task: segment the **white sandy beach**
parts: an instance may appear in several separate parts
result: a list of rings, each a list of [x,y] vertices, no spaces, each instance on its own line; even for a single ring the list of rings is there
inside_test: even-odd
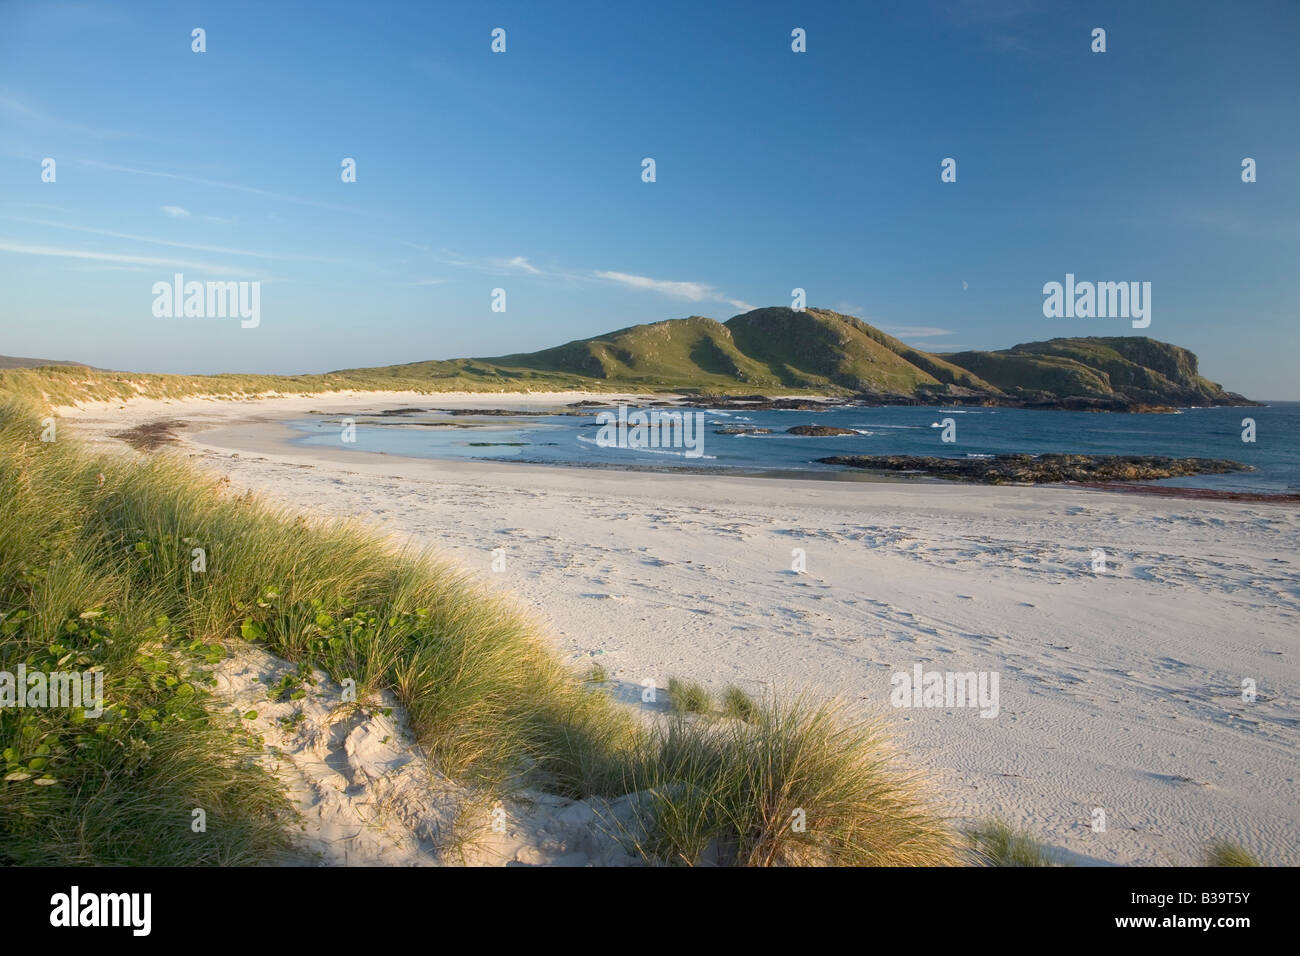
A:
[[[222,400],[136,401],[60,410],[71,432],[95,442],[123,447],[110,433],[163,418],[186,422],[178,451],[233,484],[316,514],[356,517],[402,540],[416,540],[479,572],[543,622],[557,651],[576,667],[599,661],[617,680],[616,695],[639,707],[642,680],[698,679],[716,691],[733,682],[756,693],[772,688],[842,697],[867,712],[891,715],[908,759],[934,772],[947,813],[960,820],[999,816],[1030,829],[1066,863],[1196,864],[1211,839],[1238,841],[1271,864],[1300,864],[1300,716],[1296,709],[1300,672],[1300,512],[1272,504],[1163,499],[1066,488],[1032,488],[655,474],[493,463],[429,461],[365,453],[364,429],[354,446],[333,450],[291,445],[281,421],[314,410],[337,412],[408,406],[521,407],[616,395],[388,394]],[[1001,711],[991,719],[970,708],[892,708],[890,676],[920,664],[927,670],[998,673]],[[563,846],[539,860],[581,862]],[[806,552],[806,574],[792,572],[792,549]],[[1106,572],[1091,570],[1093,549],[1107,552]],[[1257,682],[1257,699],[1242,701],[1244,678]],[[505,549],[505,570],[491,571],[493,549]],[[1105,813],[1104,833],[1093,829],[1095,807]]]

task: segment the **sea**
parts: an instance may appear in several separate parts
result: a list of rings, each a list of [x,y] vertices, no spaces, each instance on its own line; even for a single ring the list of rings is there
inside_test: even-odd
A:
[[[860,471],[817,463],[818,458],[841,455],[918,455],[960,458],[1013,453],[1069,453],[1224,458],[1252,466],[1254,471],[1167,479],[1152,484],[1271,494],[1300,494],[1300,402],[1274,402],[1261,407],[1185,408],[1174,414],[1127,414],[997,408],[840,406],[814,410],[682,409],[683,413],[702,412],[703,431],[693,448],[636,448],[597,443],[599,408],[577,414],[457,416],[434,409],[405,410],[399,414],[354,414],[352,436],[338,414],[317,415],[285,422],[301,434],[296,443],[428,459],[487,460],[564,466],[838,478],[865,478]],[[822,437],[787,435],[789,427],[808,424],[850,429],[853,434]],[[718,428],[766,428],[769,434],[718,434]],[[1254,441],[1244,441],[1248,418],[1254,421]],[[485,394],[481,408],[511,408],[494,404]],[[655,411],[653,405],[628,406],[629,410]]]

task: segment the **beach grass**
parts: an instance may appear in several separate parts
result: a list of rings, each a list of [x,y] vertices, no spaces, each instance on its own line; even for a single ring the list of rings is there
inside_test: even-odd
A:
[[[670,706],[673,712],[679,714],[707,714],[712,708],[712,698],[706,687],[698,682],[671,677],[667,687]]]
[[[4,765],[0,788],[0,861],[20,865],[245,864],[267,861],[283,851],[292,815],[276,781],[250,759],[261,749],[240,731],[237,720],[213,710],[203,670],[220,648],[206,646],[170,617],[181,605],[172,589],[137,570],[148,557],[105,529],[103,515],[123,504],[120,488],[99,487],[98,474],[113,463],[95,460],[66,445],[34,442],[30,417],[7,404],[0,412],[0,640],[0,671],[100,671],[107,705],[103,716],[86,718],[84,709],[0,707],[0,744]]]
[[[730,718],[752,723],[757,713],[757,706],[751,697],[744,690],[737,686],[731,684],[723,693],[722,703],[724,715]]]
[[[751,723],[674,718],[656,726],[641,746],[624,778],[626,789],[645,795],[645,849],[656,859],[691,865],[790,866],[806,865],[909,866],[952,865],[961,861],[953,836],[947,825],[928,809],[927,783],[920,777],[901,768],[883,723],[854,717],[837,704],[796,695],[784,701],[774,698],[756,707]]]
[[[1055,865],[1044,849],[1029,832],[996,818],[973,827],[967,832],[976,860],[984,865],[998,867],[1047,867]]]
[[[26,398],[0,399],[0,670],[102,667],[108,711],[97,719],[64,709],[0,709],[0,743],[7,775],[0,783],[0,860],[17,863],[150,864],[246,864],[281,860],[295,819],[278,781],[252,758],[262,749],[215,700],[206,671],[236,642],[254,642],[286,660],[356,682],[358,699],[386,689],[406,708],[417,740],[435,768],[484,795],[532,785],[574,798],[644,793],[640,848],[650,860],[698,863],[709,853],[731,865],[958,863],[955,838],[931,808],[925,782],[904,770],[881,727],[805,698],[756,705],[749,722],[669,719],[649,724],[562,665],[531,620],[458,569],[424,553],[398,549],[355,522],[311,520],[250,495],[233,495],[224,479],[196,471],[176,455],[90,452],[65,436],[41,442],[43,408]],[[206,832],[191,826],[196,808],[206,814]]]
[[[1205,862],[1207,866],[1218,867],[1260,867],[1264,865],[1253,853],[1241,846],[1228,841],[1220,840],[1212,843],[1206,852]]]

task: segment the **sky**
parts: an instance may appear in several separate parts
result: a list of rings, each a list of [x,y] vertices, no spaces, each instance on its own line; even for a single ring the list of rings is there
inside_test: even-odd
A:
[[[791,304],[793,288],[805,289],[807,305],[851,313],[926,351],[999,348],[1058,336],[1143,334],[1192,349],[1205,376],[1256,399],[1300,399],[1296,366],[1300,296],[1300,4],[1291,1],[1066,3],[1058,0],[946,0],[888,3],[592,3],[80,2],[0,0],[0,352],[150,372],[304,372],[530,351],[645,322],[703,314],[721,320],[754,307]],[[1151,282],[1151,327],[1136,331],[1125,318],[1044,317],[1044,284],[1076,280]],[[187,280],[260,282],[260,322],[247,329],[236,317],[155,317],[153,285]],[[956,160],[956,182],[940,181],[943,159]],[[1256,160],[1256,182],[1241,181],[1245,157]],[[343,159],[356,160],[356,182],[343,182]],[[807,52],[792,51],[794,29],[805,31]],[[193,52],[193,29],[204,29],[206,52]],[[1095,28],[1105,29],[1106,52],[1093,52]],[[496,28],[505,30],[505,52],[491,50]],[[654,159],[655,181],[643,181],[643,159]],[[493,311],[494,289],[505,289],[505,311]],[[43,181],[44,159],[54,159],[54,182]]]

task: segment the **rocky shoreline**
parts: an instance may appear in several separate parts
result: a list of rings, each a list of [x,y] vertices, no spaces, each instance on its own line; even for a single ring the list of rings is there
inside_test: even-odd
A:
[[[863,393],[832,399],[773,398],[762,395],[737,396],[719,395],[699,395],[684,399],[679,404],[684,407],[732,410],[788,410],[815,411],[833,407],[874,407],[897,406],[938,407],[984,407],[1141,414],[1178,414],[1179,408],[1172,405],[1144,403],[1121,398],[1109,399],[1084,396],[1058,398],[1052,397],[1019,398],[956,389],[923,397],[911,395],[880,393]],[[1234,394],[1230,401],[1211,402],[1211,406],[1244,407],[1262,407],[1262,403],[1249,400]]]
[[[835,408],[903,406],[916,407],[984,407],[1142,414],[1178,414],[1181,408],[1169,405],[1082,396],[1059,398],[1016,398],[955,389],[922,397],[888,393],[862,393],[837,397],[775,397],[759,394],[738,396],[701,394],[681,397],[671,400],[645,398],[632,404],[642,407],[708,409],[740,411],[769,411],[773,410],[822,411]],[[440,412],[454,416],[509,417],[583,416],[619,407],[616,401],[585,400],[568,404],[564,409],[477,408],[399,408],[380,411],[377,415],[393,417],[426,412]],[[1258,403],[1233,394],[1231,401],[1209,402],[1210,407],[1263,407]]]
[[[921,476],[995,484],[1027,484],[1077,482],[1134,482],[1195,475],[1251,471],[1254,467],[1226,459],[1176,458],[1161,456],[1076,455],[1066,454],[1005,454],[983,458],[947,458],[928,456],[889,455],[881,456],[833,456],[816,459],[818,463],[883,472],[916,474]]]
[[[792,426],[786,430],[786,434],[816,437],[856,436],[860,433],[852,429],[832,426],[826,426],[814,424]]]

